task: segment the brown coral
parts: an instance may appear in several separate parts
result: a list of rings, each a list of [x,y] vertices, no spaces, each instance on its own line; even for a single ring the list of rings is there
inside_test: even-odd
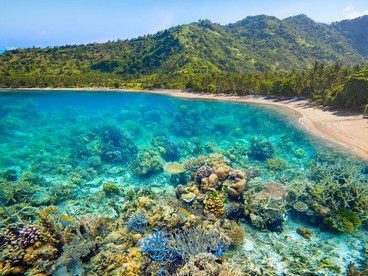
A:
[[[219,182],[218,176],[216,174],[212,173],[210,176],[202,178],[201,181],[201,189],[204,190],[209,190],[216,189]]]
[[[240,179],[240,180],[235,183],[234,183],[228,188],[228,192],[229,196],[233,197],[234,198],[239,198],[243,193],[245,189],[246,184],[246,180],[244,179]]]
[[[212,194],[208,196],[204,201],[205,206],[204,207],[205,212],[210,213],[217,217],[217,218],[221,218],[224,214],[225,212],[224,205],[222,201],[219,197],[218,195],[214,195]]]
[[[297,229],[297,233],[301,235],[302,237],[306,239],[311,240],[312,233],[311,230],[305,227],[300,227]]]
[[[164,171],[171,174],[178,174],[182,173],[186,170],[183,165],[177,162],[167,162],[164,167]]]
[[[245,237],[245,234],[243,228],[240,227],[236,222],[237,221],[232,220],[231,223],[231,229],[230,229],[225,232],[228,237],[232,240],[233,245],[235,245],[235,246],[243,242]]]
[[[270,199],[279,200],[283,198],[287,193],[285,186],[277,182],[269,182],[264,184],[264,189],[261,191],[255,194],[255,198],[258,200],[264,200],[269,198]]]
[[[215,171],[215,173],[218,177],[220,180],[224,180],[228,177],[231,170],[231,168],[227,166],[219,166]]]

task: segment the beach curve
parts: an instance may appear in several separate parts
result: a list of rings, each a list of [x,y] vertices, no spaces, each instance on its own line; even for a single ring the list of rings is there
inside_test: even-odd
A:
[[[252,103],[275,106],[283,109],[287,111],[298,118],[299,123],[308,131],[315,135],[338,144],[344,147],[354,154],[368,162],[368,119],[362,114],[355,112],[344,110],[330,110],[314,103],[309,100],[291,99],[281,100],[277,98],[271,98],[255,95],[240,96],[236,95],[203,93],[196,93],[173,89],[147,90],[114,89],[93,87],[94,88],[32,88],[10,89],[1,89],[4,90],[50,90],[97,91],[107,91],[148,93],[165,95],[183,98],[192,99],[213,100],[228,101],[244,103]]]
[[[299,122],[305,129],[318,136],[342,145],[356,155],[368,161],[368,119],[362,114],[350,111],[340,110],[329,110],[308,100],[302,100],[292,99],[284,100],[255,96],[240,96],[220,94],[203,94],[180,91],[181,90],[164,90],[160,91],[149,91],[149,92],[168,95],[181,98],[196,99],[217,100],[272,105],[287,110],[298,117]]]

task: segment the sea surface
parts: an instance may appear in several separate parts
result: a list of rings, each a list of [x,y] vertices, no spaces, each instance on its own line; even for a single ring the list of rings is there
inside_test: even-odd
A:
[[[298,275],[298,270],[315,275],[336,275],[367,268],[368,164],[336,144],[321,139],[309,133],[299,125],[297,118],[283,110],[266,105],[182,99],[152,93],[96,91],[14,91],[0,91],[0,236],[0,247],[9,248],[10,244],[6,242],[7,229],[18,229],[14,237],[20,239],[19,228],[37,224],[44,232],[49,231],[40,217],[42,210],[54,209],[44,216],[53,221],[55,232],[68,237],[57,244],[40,238],[42,242],[56,248],[54,255],[44,257],[50,265],[43,268],[47,273],[57,275],[106,275],[107,271],[123,274],[134,270],[131,275],[180,275],[197,256],[184,257],[180,254],[169,262],[177,264],[168,266],[155,258],[146,246],[155,229],[168,235],[193,228],[215,229],[230,241],[221,240],[224,245],[224,253],[218,248],[205,251],[213,258],[224,258],[209,267],[223,272],[231,266],[240,275],[266,272],[270,275]],[[16,268],[21,271],[19,275],[42,270],[37,262],[25,261],[24,257],[16,263],[0,252],[0,274]],[[91,230],[82,223],[88,218],[98,224],[93,218],[106,218],[105,230]],[[31,247],[35,251],[41,248],[35,243],[30,242],[23,246],[10,250],[11,255]],[[93,248],[85,246],[82,253],[72,258],[69,251],[78,251],[80,245],[88,242],[94,243]],[[115,260],[118,253],[121,262],[103,265],[101,260],[108,255]],[[124,241],[111,237],[115,232],[124,237]],[[145,222],[137,222],[140,214],[144,215]],[[162,214],[155,220],[150,220],[158,211]],[[241,238],[234,238],[235,229],[239,231]],[[224,176],[219,172],[224,168],[229,171]],[[146,267],[150,262],[155,264],[155,269]],[[141,227],[136,232],[133,221]],[[217,179],[211,184],[210,175]],[[138,252],[131,256],[132,248]],[[110,241],[102,240],[107,235]]]

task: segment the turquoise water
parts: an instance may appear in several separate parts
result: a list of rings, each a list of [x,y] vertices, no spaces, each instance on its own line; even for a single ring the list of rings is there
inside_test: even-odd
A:
[[[367,216],[366,209],[368,169],[367,164],[335,145],[321,140],[307,133],[300,127],[296,118],[274,107],[259,105],[212,101],[188,100],[147,93],[44,91],[2,91],[0,95],[0,170],[2,177],[1,205],[3,210],[0,214],[3,228],[18,221],[20,215],[23,221],[37,222],[37,215],[16,213],[23,206],[28,206],[34,210],[56,205],[58,209],[53,218],[66,214],[74,221],[88,214],[107,217],[114,221],[127,220],[132,212],[143,206],[138,205],[130,211],[120,211],[130,197],[130,193],[137,195],[150,195],[152,188],[161,201],[155,202],[184,208],[197,216],[202,215],[203,204],[199,199],[190,204],[164,194],[169,191],[175,191],[178,184],[191,185],[198,167],[189,167],[189,160],[202,156],[211,167],[227,166],[244,171],[247,179],[246,190],[237,199],[227,197],[225,181],[211,192],[220,194],[224,204],[237,204],[242,210],[247,191],[259,192],[266,182],[278,182],[289,190],[286,203],[275,202],[276,206],[286,207],[275,215],[281,224],[274,227],[277,220],[259,225],[246,214],[239,212],[230,218],[259,229],[286,233],[280,226],[288,217],[312,229],[320,227],[325,231],[350,232],[354,231],[363,233]],[[186,163],[185,172],[174,174],[165,169],[169,162]],[[246,211],[258,216],[271,214],[254,206]],[[108,192],[105,183],[112,183],[116,189],[114,197]],[[363,250],[357,258],[350,258],[362,268]],[[358,187],[362,197],[354,198],[354,187]],[[358,215],[359,223],[354,224],[350,216]],[[308,206],[302,210],[295,206],[297,202]],[[324,273],[333,273],[326,264]],[[203,196],[210,196],[209,192],[199,190]],[[341,185],[341,189],[334,189],[332,185]],[[144,210],[147,214],[152,211],[151,207]],[[317,208],[323,208],[329,214],[325,214]],[[346,209],[353,212],[346,215]],[[229,183],[234,180],[228,176]]]

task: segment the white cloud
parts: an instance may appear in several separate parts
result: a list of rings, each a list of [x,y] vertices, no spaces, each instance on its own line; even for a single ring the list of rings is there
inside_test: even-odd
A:
[[[356,10],[353,6],[348,6],[344,8],[343,11],[345,18],[349,19],[353,19],[361,16],[366,15],[368,14],[368,9],[361,11]]]

